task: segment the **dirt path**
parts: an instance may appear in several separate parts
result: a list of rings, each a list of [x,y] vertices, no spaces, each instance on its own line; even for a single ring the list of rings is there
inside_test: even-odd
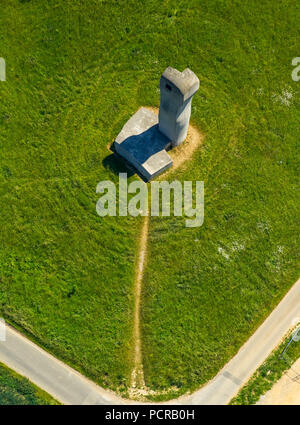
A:
[[[266,320],[255,332],[239,351],[210,382],[192,394],[187,394],[179,398],[171,400],[165,404],[187,405],[227,404],[236,394],[268,356],[278,345],[287,332],[295,326],[295,319],[299,322],[300,312],[300,278],[292,287]],[[124,399],[110,391],[102,388],[93,383],[76,371],[54,357],[12,328],[7,325],[5,342],[0,341],[0,361],[27,378],[62,403],[75,405],[82,404],[137,404],[132,400]],[[297,361],[293,368],[296,374],[299,369]],[[290,394],[300,392],[291,388]],[[289,403],[294,403],[295,399],[288,398]]]
[[[300,357],[292,366],[273,386],[271,390],[261,397],[257,404],[260,405],[300,405]]]
[[[135,298],[134,321],[134,341],[135,345],[134,350],[134,367],[131,378],[131,387],[129,392],[131,397],[135,396],[138,388],[144,388],[145,386],[144,380],[141,347],[140,313],[142,282],[144,266],[145,266],[147,246],[148,235],[149,225],[149,217],[148,215],[144,217],[140,239],[139,246],[137,269],[135,280]]]
[[[238,391],[274,349],[294,324],[294,319],[300,316],[300,278],[289,291],[265,321],[254,333],[239,351],[210,382],[192,394],[188,394],[167,403],[171,404],[226,404],[236,395]],[[131,400],[125,400],[111,392],[98,386],[62,362],[58,360],[10,327],[7,327],[7,337],[5,342],[0,342],[0,361],[27,378],[61,402],[67,404],[136,404]],[[141,296],[143,272],[146,261],[149,217],[145,217],[142,228],[137,263],[135,286],[136,301],[134,313],[135,363],[132,380],[134,388],[143,387],[144,383],[141,350],[140,320]],[[183,153],[180,146],[172,154],[174,165],[172,169],[163,174],[164,177],[180,166],[191,157],[204,138],[194,127],[190,126],[187,140],[182,146],[182,150],[186,145],[186,149]],[[293,368],[293,373],[289,378],[293,383],[277,384],[287,389],[285,397],[281,395],[281,402],[286,399],[290,403],[299,403],[299,384],[295,378],[300,366],[298,359]],[[273,402],[278,400],[274,391]],[[280,390],[274,390],[279,394]]]
[[[144,379],[141,343],[140,314],[141,304],[141,298],[143,275],[146,261],[149,226],[149,216],[147,215],[144,219],[141,232],[138,254],[137,269],[135,280],[135,290],[134,329],[134,368],[131,377],[131,387],[129,391],[130,398],[143,399],[143,396],[155,393],[146,387]],[[192,156],[202,143],[204,139],[204,135],[199,132],[195,127],[190,124],[186,140],[179,146],[173,149],[168,152],[173,160],[173,166],[159,177],[159,180],[165,179],[178,168],[183,166]],[[148,107],[148,109],[158,114],[158,108]]]
[[[172,159],[173,163],[172,167],[162,174],[160,176],[158,179],[162,179],[168,177],[168,175],[172,173],[180,167],[184,168],[184,164],[188,162],[187,161],[191,159],[196,150],[201,146],[204,140],[205,136],[194,126],[190,123],[187,136],[185,141],[180,145],[168,151],[168,153]],[[150,110],[156,114],[158,114],[159,109],[152,107],[146,107]]]

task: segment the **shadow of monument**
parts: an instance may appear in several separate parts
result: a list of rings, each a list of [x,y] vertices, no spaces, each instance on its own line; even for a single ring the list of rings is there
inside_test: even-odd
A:
[[[105,168],[113,172],[114,174],[119,175],[119,173],[127,173],[127,176],[130,177],[136,173],[132,166],[114,151],[112,147],[110,148],[113,152],[114,152],[103,159],[102,163]]]
[[[137,135],[133,135],[128,137],[122,141],[122,149],[126,150],[138,163],[142,164],[146,162],[154,155],[166,149],[170,144],[170,140],[161,132],[160,133],[158,124],[155,124],[146,130]]]
[[[167,150],[170,146],[170,140],[159,131],[158,124],[155,124],[146,130],[136,135],[129,136],[122,141],[120,152],[118,153],[115,148],[115,142],[111,145],[110,150],[114,153],[103,159],[103,164],[105,168],[108,168],[116,174],[127,172],[128,177],[137,174],[142,180],[147,181],[137,168],[134,167],[134,164],[141,165],[152,159],[153,156]],[[121,156],[121,152],[127,152]]]

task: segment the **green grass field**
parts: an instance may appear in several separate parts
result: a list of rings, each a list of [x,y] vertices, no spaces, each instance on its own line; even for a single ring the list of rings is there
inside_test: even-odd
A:
[[[109,156],[107,148],[129,117],[142,105],[159,106],[159,77],[168,65],[181,70],[189,66],[201,80],[201,86],[193,101],[192,120],[206,136],[204,145],[186,168],[169,177],[184,180],[203,180],[205,184],[205,219],[203,227],[187,230],[180,218],[150,218],[149,255],[142,293],[142,348],[146,384],[154,391],[177,387],[169,397],[194,389],[208,380],[239,348],[299,276],[300,264],[298,237],[299,231],[299,86],[291,78],[291,61],[298,53],[300,11],[294,1],[150,0],[109,1],[91,0],[6,0],[0,7],[0,54],[7,62],[7,81],[0,84],[0,208],[0,314],[54,354],[107,388],[126,390],[133,364],[133,290],[135,259],[141,219],[120,217],[100,219],[95,212],[97,182],[104,180],[117,181],[122,166]]]
[[[169,177],[182,180],[203,180],[205,185],[205,216],[203,226],[197,229],[186,229],[182,220],[175,218],[152,218],[150,222],[150,240],[148,264],[144,281],[142,314],[143,326],[143,353],[145,381],[153,389],[166,389],[171,386],[178,387],[178,393],[195,389],[212,377],[232,357],[279,301],[283,295],[299,276],[300,269],[299,242],[298,238],[300,217],[299,85],[291,80],[291,59],[297,55],[299,9],[293,2],[249,1],[239,2],[201,1],[188,3],[190,10],[173,17],[179,43],[173,45],[173,64],[181,70],[187,64],[198,75],[202,84],[193,101],[193,121],[207,134],[203,148],[195,156],[188,169]]]
[[[0,85],[0,138],[1,148],[0,171],[1,208],[0,261],[0,298],[1,314],[9,321],[27,332],[32,338],[55,354],[105,386],[122,389],[130,376],[132,359],[133,283],[135,252],[135,238],[141,222],[133,218],[113,218],[101,219],[96,213],[96,187],[99,181],[107,179],[118,180],[112,168],[116,166],[113,161],[104,159],[109,155],[107,147],[122,122],[138,106],[132,95],[136,87],[134,75],[125,75],[125,81],[121,78],[119,92],[115,90],[119,76],[108,63],[107,50],[99,45],[103,35],[103,26],[95,39],[91,37],[95,29],[87,24],[93,9],[87,2],[55,1],[33,1],[29,2],[9,1],[3,5],[0,19],[1,33],[1,56],[5,57],[7,65],[7,82]],[[101,22],[102,11],[98,10],[94,24]]]
[[[0,405],[55,405],[60,404],[46,393],[38,388],[27,380],[26,378],[22,377],[6,367],[0,363]]]

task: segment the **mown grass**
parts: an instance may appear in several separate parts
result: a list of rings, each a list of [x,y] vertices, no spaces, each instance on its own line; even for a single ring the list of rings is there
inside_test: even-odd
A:
[[[174,173],[168,180],[203,180],[205,185],[205,215],[203,227],[188,230],[180,218],[151,218],[149,252],[143,287],[142,310],[143,359],[146,384],[152,389],[165,390],[172,386],[172,393],[155,398],[168,398],[199,387],[210,379],[238,350],[275,306],[299,276],[300,266],[299,248],[300,196],[299,190],[300,160],[298,128],[299,124],[299,86],[291,80],[291,60],[296,54],[296,42],[298,35],[296,20],[300,17],[299,10],[293,2],[248,1],[242,2],[188,2],[193,14],[174,17],[180,43],[169,48],[174,54],[172,63],[181,70],[187,64],[196,72],[202,84],[193,101],[192,120],[206,135],[204,145],[185,170]]]
[[[290,339],[290,337],[283,342],[278,349],[274,351],[255,373],[244,387],[240,391],[236,397],[231,400],[230,404],[235,405],[252,405],[259,401],[260,397],[266,393],[281,377],[293,364],[300,356],[300,344],[294,341],[289,345],[283,359],[282,356],[283,350],[285,349]]]
[[[11,0],[1,6],[1,54],[7,62],[7,81],[0,86],[0,138],[1,148],[0,171],[1,212],[0,225],[0,314],[49,350],[103,385],[121,389],[127,385],[132,367],[133,284],[136,236],[141,221],[133,218],[100,218],[96,213],[96,187],[99,181],[109,179],[117,182],[115,171],[123,167],[109,157],[107,146],[120,129],[120,125],[137,106],[134,94],[136,82],[133,74],[126,76],[118,86],[118,75],[107,64],[107,51],[98,45],[103,37],[103,27],[99,26],[96,39],[93,26],[102,21],[100,9],[91,28],[88,23],[94,5],[101,6],[99,2],[41,1],[22,2]],[[104,38],[109,42],[107,31]]]
[[[22,377],[6,367],[0,363],[0,405],[58,405],[59,403],[49,395],[35,386],[30,381],[23,377]]]
[[[291,59],[299,54],[297,22],[300,12],[293,1],[255,1],[177,0],[163,1],[33,0],[29,1],[7,0],[1,7],[0,55],[7,61],[7,83],[0,83],[0,189],[1,193],[0,238],[0,300],[1,314],[59,357],[105,386],[127,389],[132,365],[133,284],[136,243],[141,221],[134,218],[99,218],[95,211],[97,182],[106,179],[116,181],[121,165],[108,158],[107,148],[128,118],[142,105],[159,106],[159,77],[169,64],[181,70],[188,66],[200,77],[201,87],[194,99],[192,117],[194,123],[206,134],[205,145],[184,170],[173,176],[182,180],[204,180],[206,189],[205,222],[200,229],[185,229],[181,219],[151,219],[148,266],[145,277],[142,305],[143,358],[146,383],[153,389],[179,388],[179,392],[195,388],[211,377],[232,356],[279,300],[299,274],[298,228],[299,218],[299,153],[296,135],[299,124],[298,86],[291,79]]]

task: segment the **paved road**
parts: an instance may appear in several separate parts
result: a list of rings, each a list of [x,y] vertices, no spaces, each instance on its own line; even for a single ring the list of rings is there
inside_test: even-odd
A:
[[[271,314],[240,350],[237,354],[219,373],[215,378],[202,388],[191,395],[181,397],[168,403],[179,404],[227,404],[271,352],[280,342],[289,329],[300,321],[300,278]],[[10,327],[7,327],[7,337],[5,342],[0,342],[0,362],[4,363],[39,386],[64,404],[122,404],[128,401],[120,399],[111,392],[99,387],[37,346]]]
[[[218,404],[222,405],[227,404],[237,393],[241,387],[245,384],[255,371],[263,362],[280,342],[287,332],[300,321],[300,278],[278,305],[263,323],[244,345],[232,360],[228,363],[224,367],[215,378],[202,388],[189,396],[184,396],[179,399],[180,403],[195,404]]]
[[[103,389],[87,379],[68,366],[58,360],[24,337],[12,328],[6,325],[6,342],[0,342],[0,361],[27,378],[41,388],[46,391],[63,404],[77,405],[88,404],[121,404],[124,403],[112,393]]]

